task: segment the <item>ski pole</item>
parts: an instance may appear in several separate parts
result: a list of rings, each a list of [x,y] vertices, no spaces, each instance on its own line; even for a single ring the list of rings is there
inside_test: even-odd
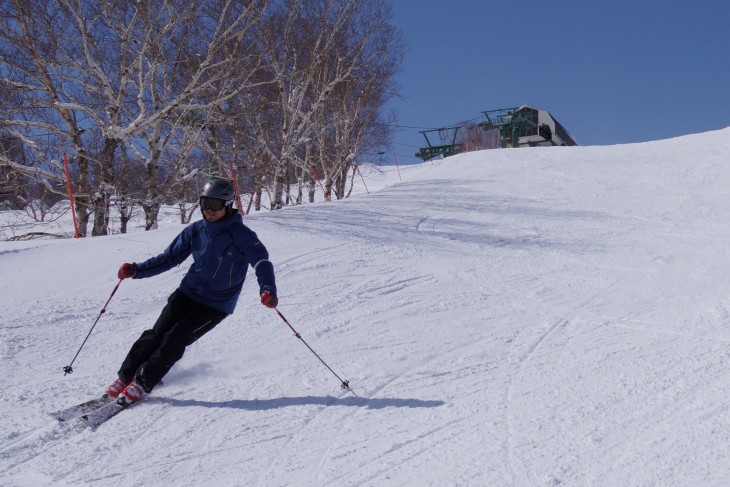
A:
[[[100,311],[99,315],[86,336],[76,354],[73,358],[70,364],[63,368],[64,372],[64,376],[73,372],[72,364],[76,359],[84,346],[89,337],[102,315],[106,312],[106,308],[117,290],[123,279],[120,279],[114,288],[112,292],[101,311]]]
[[[312,348],[293,327],[280,311],[276,308],[274,308],[277,313],[290,329],[294,332],[294,336],[300,339],[307,347],[327,368],[341,383],[341,389],[351,390],[349,386],[349,380],[344,380],[337,374],[333,370]]]

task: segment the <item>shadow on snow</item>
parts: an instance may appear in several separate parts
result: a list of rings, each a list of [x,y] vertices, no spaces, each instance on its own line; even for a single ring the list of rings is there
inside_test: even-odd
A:
[[[370,409],[380,409],[392,407],[399,408],[433,408],[445,405],[445,401],[433,400],[405,399],[393,398],[368,398],[354,397],[338,398],[331,396],[305,396],[301,397],[283,397],[270,399],[236,400],[219,402],[192,400],[184,400],[158,397],[146,399],[150,402],[163,403],[179,407],[189,407],[193,406],[215,408],[226,408],[248,410],[267,410],[287,407],[307,405],[337,406],[358,407]]]

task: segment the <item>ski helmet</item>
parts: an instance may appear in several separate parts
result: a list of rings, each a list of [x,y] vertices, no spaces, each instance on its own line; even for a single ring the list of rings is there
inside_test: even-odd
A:
[[[231,183],[224,179],[216,179],[206,182],[201,192],[201,197],[206,197],[224,200],[228,205],[232,203],[235,196],[235,191]]]

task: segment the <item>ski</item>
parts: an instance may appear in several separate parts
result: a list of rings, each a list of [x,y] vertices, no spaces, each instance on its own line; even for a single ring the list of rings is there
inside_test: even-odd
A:
[[[134,403],[128,403],[123,397],[80,416],[79,419],[89,427],[95,429]]]
[[[110,403],[113,399],[104,394],[100,397],[95,398],[90,400],[58,411],[50,412],[49,415],[50,415],[60,422],[65,422],[71,420],[95,410]]]

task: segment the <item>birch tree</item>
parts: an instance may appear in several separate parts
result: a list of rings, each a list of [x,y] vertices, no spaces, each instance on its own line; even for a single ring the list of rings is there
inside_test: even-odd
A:
[[[347,80],[354,67],[353,58],[332,60],[328,58],[327,53],[336,50],[336,42],[341,39],[353,21],[356,14],[363,4],[362,0],[344,2],[335,0],[291,0],[280,2],[273,6],[263,26],[261,38],[268,71],[273,80],[276,98],[263,97],[267,106],[260,110],[265,116],[251,118],[249,133],[264,150],[266,158],[271,161],[273,176],[273,208],[281,208],[286,173],[296,166],[305,167],[306,163],[301,158],[302,149],[312,131],[313,117],[322,107],[329,93],[339,84]],[[278,117],[276,133],[269,133],[272,117]],[[323,66],[332,62],[327,69]]]
[[[256,96],[240,100],[243,115],[239,127],[247,146],[259,152],[258,158],[268,162],[268,181],[271,185],[274,209],[282,206],[284,189],[296,178],[298,193],[293,199],[300,203],[303,184],[309,184],[311,200],[316,176],[325,178],[325,197],[329,198],[336,175],[352,163],[359,151],[366,147],[367,134],[374,135],[373,128],[381,122],[383,103],[398,92],[392,81],[404,49],[400,39],[390,23],[390,3],[379,0],[285,0],[273,4],[269,14],[263,23],[261,42],[266,61],[266,72],[274,84],[265,86]],[[345,157],[334,153],[338,137],[341,151],[348,149]],[[389,128],[386,129],[379,143],[385,143]]]
[[[7,166],[0,165],[0,208],[4,205],[14,209],[22,209],[21,202],[23,200],[21,188],[25,186],[25,178],[17,171]],[[12,160],[19,164],[24,164],[24,155],[22,150],[22,146],[17,138],[5,135],[0,130],[0,156]]]
[[[330,53],[331,57],[341,58],[351,56],[357,57],[353,62],[354,67],[347,81],[336,86],[325,101],[325,107],[317,114],[318,122],[313,128],[319,151],[317,161],[321,171],[326,201],[330,199],[333,191],[337,199],[345,197],[345,184],[349,171],[353,169],[359,156],[364,152],[373,151],[387,142],[393,118],[385,118],[382,112],[386,103],[398,92],[394,80],[400,66],[404,50],[399,32],[390,25],[391,9],[386,3],[369,1],[367,16],[362,12],[351,26],[348,39],[343,38],[336,44],[338,50]]]
[[[45,181],[62,180],[60,149],[73,153],[76,166],[76,206],[82,235],[86,234],[89,217],[94,215],[93,236],[107,233],[109,198],[114,189],[114,160],[120,145],[126,145],[142,163],[148,184],[145,194],[149,222],[156,219],[156,212],[165,191],[157,186],[161,156],[172,147],[178,128],[188,125],[192,117],[205,125],[222,106],[247,88],[251,74],[259,68],[258,52],[249,48],[252,35],[267,7],[267,0],[221,0],[193,4],[179,0],[140,1],[110,0],[11,0],[0,3],[0,81],[17,99],[11,109],[0,115],[0,124],[32,154],[32,164],[22,165],[0,154],[0,163]]]

